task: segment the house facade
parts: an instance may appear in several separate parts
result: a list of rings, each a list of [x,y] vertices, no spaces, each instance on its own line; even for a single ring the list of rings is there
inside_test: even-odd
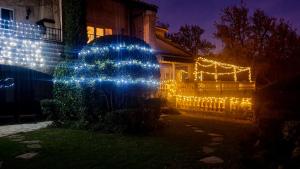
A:
[[[162,28],[157,26],[157,15],[158,7],[154,5],[146,3],[142,1],[132,0],[87,0],[87,13],[86,18],[87,26],[88,42],[98,37],[109,35],[126,35],[136,37],[145,41],[154,49],[161,67],[161,80],[173,80],[192,79],[193,59],[192,55],[179,47],[166,38],[167,29]]]
[[[150,44],[154,43],[155,37],[155,23],[156,19],[157,7],[153,5],[145,3],[141,1],[127,0],[100,0],[102,1],[94,0],[86,0],[87,11],[86,16],[88,39],[90,41],[95,38],[102,36],[109,35],[126,35],[136,37],[144,40]]]
[[[0,106],[6,111],[0,113],[0,120],[7,115],[16,114],[27,112],[31,114],[35,112],[40,112],[39,100],[50,97],[51,89],[48,84],[51,84],[51,75],[56,65],[61,59],[61,55],[63,51],[63,31],[62,0],[1,0],[0,4]],[[182,72],[190,70],[191,55],[181,49],[176,45],[167,40],[159,27],[156,27],[157,13],[158,7],[140,0],[86,0],[86,29],[88,37],[87,43],[98,37],[109,35],[126,35],[139,38],[151,45],[155,52],[161,67],[161,80],[173,80],[181,76]]]
[[[161,67],[162,80],[179,79],[192,79],[192,55],[182,49],[177,45],[173,43],[165,37],[167,30],[156,26],[158,7],[139,0],[86,0],[86,18],[88,41],[89,42],[96,38],[107,35],[126,35],[136,37],[143,40],[152,46],[155,51]],[[40,58],[33,58],[43,60],[29,65],[25,63],[11,59],[7,59],[2,48],[2,55],[0,55],[0,63],[28,67],[32,69],[51,74],[55,65],[60,61],[60,57],[63,48],[62,44],[63,40],[62,22],[63,18],[62,13],[62,0],[2,0],[0,3],[0,17],[1,31],[4,32],[8,30],[15,34],[19,34],[22,38],[29,39],[41,45],[36,46],[43,49]],[[32,31],[24,37],[24,32],[28,32],[29,28]],[[11,22],[9,29],[7,26],[6,20]],[[15,48],[24,48],[19,46],[15,46]],[[37,51],[33,47],[32,52]],[[17,55],[11,57],[19,57]],[[28,53],[30,56],[32,53]]]

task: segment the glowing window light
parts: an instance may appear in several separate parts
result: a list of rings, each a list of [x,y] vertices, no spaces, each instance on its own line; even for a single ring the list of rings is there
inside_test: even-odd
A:
[[[202,81],[204,80],[204,74],[210,75],[214,76],[215,81],[218,81],[219,76],[232,75],[233,75],[234,81],[236,82],[238,81],[237,74],[244,72],[248,72],[248,78],[249,82],[252,82],[252,78],[251,69],[250,67],[244,67],[228,64],[211,60],[200,57],[196,60],[194,73],[195,77],[195,81],[199,80]],[[214,72],[208,72],[201,69],[201,67],[206,68],[210,67],[214,67]],[[232,71],[226,72],[218,72],[218,67],[229,70],[233,70]],[[204,63],[206,64],[201,64]]]
[[[0,20],[0,64],[14,65],[34,68],[35,67],[42,67],[44,64],[44,60],[42,54],[43,48],[43,44],[41,32],[41,27],[36,25],[26,24],[15,22],[14,21]]]

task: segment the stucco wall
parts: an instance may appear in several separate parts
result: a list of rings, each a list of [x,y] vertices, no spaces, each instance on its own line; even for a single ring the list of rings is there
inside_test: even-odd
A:
[[[113,29],[113,34],[120,34],[129,35],[129,11],[123,3],[112,0],[87,0],[87,25],[92,26],[104,28],[109,28]]]
[[[14,19],[18,22],[28,23],[33,24],[40,20],[45,18],[49,19],[53,19],[55,22],[55,24],[48,24],[47,26],[55,27],[56,28],[60,28],[60,15],[59,0],[0,0],[0,6],[1,8],[5,8],[12,9],[14,12]],[[30,9],[30,14],[28,18],[29,19],[26,19],[27,13],[27,9]]]

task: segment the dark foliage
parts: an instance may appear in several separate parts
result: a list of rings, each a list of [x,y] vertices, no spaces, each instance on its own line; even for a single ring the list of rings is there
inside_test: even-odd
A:
[[[183,25],[185,26],[181,26],[179,32],[171,34],[168,35],[168,39],[169,38],[174,42],[178,44],[184,49],[187,51],[188,51],[194,55],[205,54],[209,53],[211,50],[215,48],[215,45],[214,45],[210,42],[204,39],[203,38],[202,36],[204,32],[204,30],[200,27],[196,25]]]
[[[86,21],[86,13],[85,0],[64,0],[62,1],[63,5],[63,31],[64,47],[64,51],[65,57],[70,58],[77,58],[77,54],[87,42]]]
[[[156,87],[146,85],[141,83],[127,84],[118,84],[113,81],[97,80],[102,77],[108,77],[114,79],[122,76],[134,79],[147,78],[159,79],[159,68],[155,70],[140,66],[132,65],[125,65],[117,68],[114,64],[115,61],[121,61],[136,60],[149,63],[157,64],[156,56],[149,52],[145,52],[137,49],[127,50],[126,49],[118,51],[112,49],[102,53],[103,52],[81,56],[80,60],[74,61],[71,60],[63,62],[56,67],[54,75],[55,81],[53,93],[55,99],[60,102],[60,116],[56,121],[60,122],[61,126],[99,130],[103,130],[119,132],[130,132],[147,131],[155,128],[160,112],[160,100],[148,99],[156,92]],[[86,46],[83,51],[91,49],[93,47],[99,48],[117,44],[136,45],[150,47],[143,41],[138,39],[125,36],[108,36],[95,40]],[[69,81],[73,79],[85,79],[81,81]]]
[[[287,77],[292,77],[300,73],[299,65],[300,61],[299,57],[300,53],[300,38],[295,29],[290,24],[290,23],[284,20],[271,17],[266,15],[264,11],[258,9],[254,11],[253,15],[249,15],[249,9],[243,4],[241,5],[228,7],[223,10],[220,21],[215,23],[217,30],[214,36],[223,42],[224,46],[223,53],[219,56],[224,60],[236,64],[247,66],[251,66],[256,79],[256,81],[259,87],[269,85],[277,81]]]
[[[48,119],[49,120],[58,121],[62,114],[61,113],[61,102],[57,100],[51,99],[43,99],[45,100],[41,100],[41,105],[42,115]]]
[[[258,128],[255,135],[248,136],[242,147],[245,162],[247,163],[248,168],[279,168],[279,166],[285,169],[292,169],[300,167],[299,158],[300,160],[300,118],[298,100],[300,92],[298,88],[300,80],[299,75],[298,77],[284,80],[272,85],[267,88],[258,91],[256,95],[256,111]]]

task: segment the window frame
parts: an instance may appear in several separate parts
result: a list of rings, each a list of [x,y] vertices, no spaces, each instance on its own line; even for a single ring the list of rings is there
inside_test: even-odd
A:
[[[15,10],[13,8],[1,7],[0,5],[0,19],[3,20],[2,15],[2,9],[3,9],[7,10],[12,11],[12,21],[15,21]]]
[[[113,35],[113,29],[111,28],[103,27],[91,24],[87,24],[86,28],[88,34],[88,28],[89,27],[93,28],[94,31],[92,32],[94,32],[93,37],[93,39],[91,40],[88,39],[88,43],[89,42],[99,37],[100,37],[102,36],[97,36],[97,29],[102,29],[103,31],[103,36]],[[110,30],[111,32],[111,34],[105,34],[108,32],[105,30]],[[89,36],[93,34],[89,34],[87,35]]]

